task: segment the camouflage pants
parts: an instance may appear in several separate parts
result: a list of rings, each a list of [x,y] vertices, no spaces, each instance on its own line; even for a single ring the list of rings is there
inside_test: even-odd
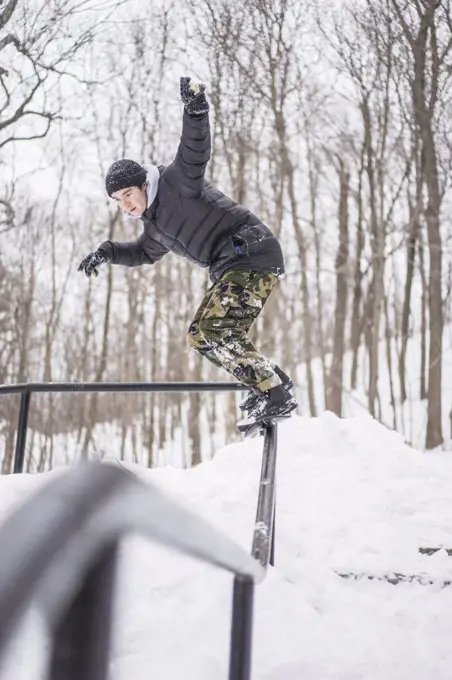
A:
[[[264,391],[281,383],[270,361],[257,350],[247,335],[250,328],[264,306],[278,280],[276,274],[241,270],[232,270],[225,273],[219,282],[209,288],[189,328],[188,339],[190,346],[217,366],[223,368],[248,387],[254,387]]]

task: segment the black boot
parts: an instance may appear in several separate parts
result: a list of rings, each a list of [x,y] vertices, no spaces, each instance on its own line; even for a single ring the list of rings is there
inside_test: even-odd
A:
[[[251,388],[244,400],[239,404],[239,408],[244,411],[253,411],[261,401],[266,401],[266,393],[255,388]],[[281,370],[278,365],[272,365],[275,372],[282,381],[282,386],[288,391],[293,388],[293,383],[290,377]]]
[[[265,401],[261,399],[254,409],[248,413],[249,417],[258,422],[263,422],[270,421],[275,418],[289,416],[292,411],[296,409],[298,405],[295,399],[283,385],[279,385],[265,392]]]

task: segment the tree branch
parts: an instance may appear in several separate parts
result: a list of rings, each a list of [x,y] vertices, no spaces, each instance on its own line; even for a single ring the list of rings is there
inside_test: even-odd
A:
[[[7,24],[11,18],[14,11],[17,5],[18,0],[10,0],[5,9],[1,12],[0,17],[0,30],[2,30]]]
[[[47,119],[47,125],[45,130],[43,133],[34,135],[21,137],[11,136],[6,139],[0,143],[0,149],[10,142],[23,141],[27,141],[44,138],[48,134],[51,124],[51,123],[59,117],[52,114],[44,114],[39,112],[31,111],[27,111],[22,115],[34,115],[42,117]]]
[[[399,20],[405,36],[413,50],[415,45],[415,41],[414,37],[411,32],[400,8],[399,4],[397,0],[391,0],[396,13]]]
[[[32,89],[29,94],[22,103],[16,110],[12,116],[6,120],[0,121],[0,131],[5,128],[13,124],[22,117],[25,113],[25,108],[30,102],[44,79],[41,80],[38,76],[38,80]]]

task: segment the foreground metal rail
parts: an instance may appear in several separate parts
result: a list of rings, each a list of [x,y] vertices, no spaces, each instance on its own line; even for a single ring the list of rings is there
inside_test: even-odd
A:
[[[110,655],[112,614],[119,542],[126,534],[138,532],[152,540],[192,557],[234,573],[233,602],[230,643],[229,680],[249,680],[251,675],[251,659],[254,585],[264,577],[265,571],[257,561],[229,538],[212,527],[204,520],[166,497],[156,487],[140,481],[113,465],[88,463],[71,469],[51,482],[11,515],[0,531],[2,558],[0,565],[0,658],[20,618],[31,600],[41,609],[51,634],[51,649],[47,680],[106,680]]]
[[[249,680],[251,675],[251,655],[254,584],[264,578],[268,564],[274,565],[277,432],[277,425],[265,429],[260,482],[251,556],[247,555],[231,541],[203,523],[200,519],[182,510],[153,490],[109,465],[86,465],[51,484],[15,514],[0,532],[2,559],[0,566],[0,657],[17,619],[31,597],[39,595],[53,631],[52,648],[48,680],[105,680],[107,673],[110,644],[112,606],[119,539],[125,532],[140,530],[153,539],[233,572],[234,576],[230,653],[229,680]],[[36,383],[0,386],[0,394],[20,394],[21,398],[14,464],[15,474],[23,471],[31,394],[35,392],[163,392],[244,390],[242,383],[173,382],[169,383]]]
[[[244,389],[243,383],[221,382],[145,382],[111,383],[57,382],[55,383],[27,383],[8,385],[0,385],[0,394],[20,394],[21,396],[16,444],[13,466],[13,473],[22,473],[24,468],[25,454],[31,395],[35,392],[39,393],[122,392],[178,392],[201,391],[240,391]],[[252,554],[265,569],[269,564],[274,565],[275,518],[275,486],[277,439],[277,426],[273,425],[266,428],[264,435],[264,443],[259,493],[253,539]]]
[[[27,383],[8,385],[0,385],[0,394],[21,394],[15,453],[13,463],[13,473],[22,473],[24,468],[29,412],[32,393],[36,393],[125,392],[178,392],[201,391],[242,391],[244,387],[242,383],[222,382],[145,382],[111,383],[58,382],[54,383]],[[277,425],[267,427],[264,436],[264,444],[259,492],[252,548],[252,554],[264,568],[274,564],[275,522],[275,486],[277,439]]]

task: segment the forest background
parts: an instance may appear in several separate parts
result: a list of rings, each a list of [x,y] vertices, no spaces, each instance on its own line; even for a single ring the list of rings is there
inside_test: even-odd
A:
[[[98,278],[87,279],[76,270],[82,257],[106,239],[133,240],[140,233],[140,223],[121,214],[104,193],[104,175],[109,163],[121,157],[159,164],[169,163],[176,152],[181,128],[180,75],[189,75],[205,83],[211,104],[212,156],[206,176],[218,187],[259,215],[282,240],[287,274],[250,334],[261,349],[295,377],[301,415],[316,416],[326,408],[341,416],[366,411],[414,445],[428,450],[449,445],[451,321],[452,13],[450,0],[302,0],[150,0],[4,0],[0,5],[0,383],[39,381],[193,381],[230,379],[190,350],[184,336],[209,281],[206,272],[171,254],[150,268],[103,267]],[[62,443],[68,457],[112,454],[148,465],[172,463],[188,466],[210,458],[218,446],[235,439],[239,393],[33,395],[27,458],[29,471],[51,468]],[[5,395],[0,401],[0,459],[3,473],[10,472],[17,424],[18,397]]]

